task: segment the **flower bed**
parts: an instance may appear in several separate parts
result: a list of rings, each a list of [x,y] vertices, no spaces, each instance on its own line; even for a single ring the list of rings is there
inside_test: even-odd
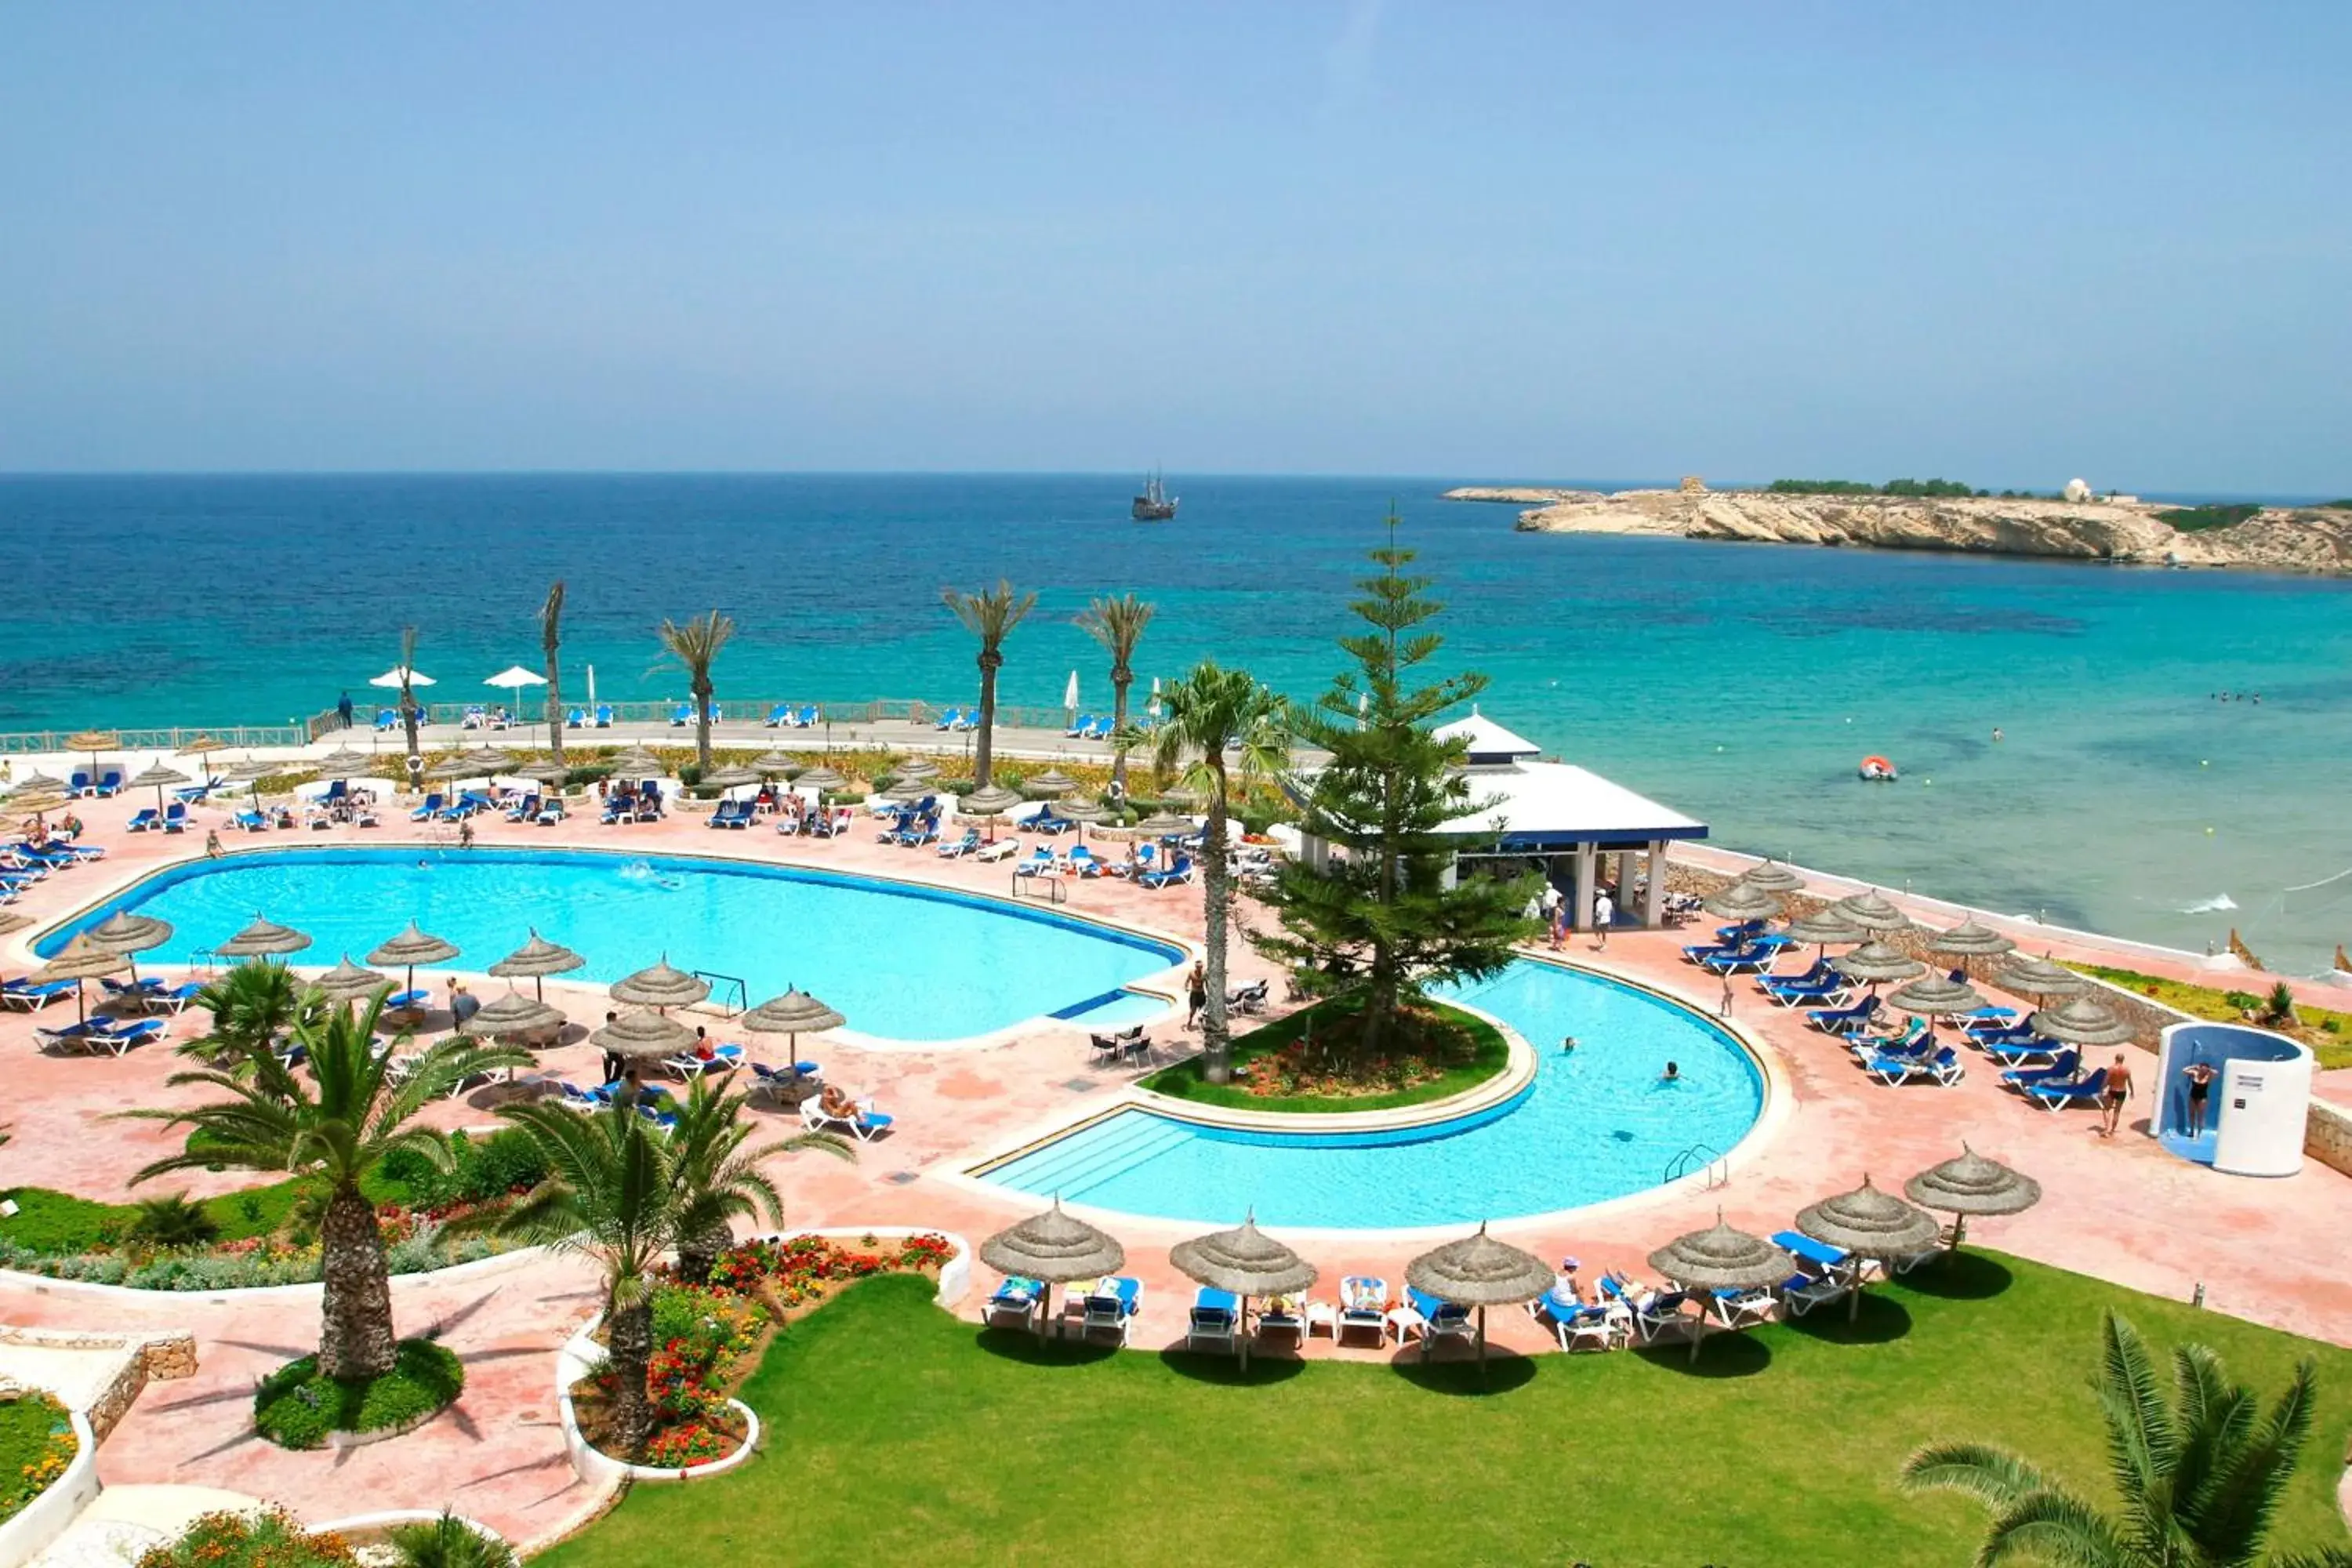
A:
[[[255,1426],[265,1436],[287,1448],[306,1449],[326,1446],[338,1436],[396,1435],[422,1424],[459,1397],[465,1380],[463,1366],[454,1353],[428,1340],[407,1340],[400,1342],[394,1369],[379,1379],[343,1383],[320,1374],[316,1356],[304,1357],[282,1367],[261,1383],[255,1396]]]
[[[252,1512],[222,1511],[198,1517],[177,1541],[148,1549],[138,1560],[137,1568],[355,1568],[360,1560],[351,1543],[336,1532],[309,1532],[292,1515],[273,1507]]]
[[[654,1353],[647,1373],[647,1392],[654,1406],[655,1431],[637,1472],[690,1473],[735,1456],[756,1434],[749,1411],[731,1395],[756,1365],[772,1336],[793,1318],[813,1309],[840,1286],[884,1272],[919,1272],[935,1276],[956,1250],[943,1235],[925,1234],[903,1237],[861,1237],[856,1246],[810,1236],[745,1242],[719,1255],[707,1285],[693,1285],[668,1276],[656,1287],[654,1301]],[[617,1374],[601,1359],[568,1388],[572,1417],[589,1447],[605,1455]]]
[[[14,1518],[64,1475],[79,1449],[69,1413],[59,1401],[44,1392],[30,1390],[0,1398],[0,1521]]]

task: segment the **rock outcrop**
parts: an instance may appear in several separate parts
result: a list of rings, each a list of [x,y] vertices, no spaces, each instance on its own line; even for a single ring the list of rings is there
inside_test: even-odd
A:
[[[1912,498],[1780,494],[1748,491],[1633,490],[1606,495],[1570,490],[1465,488],[1446,492],[1446,500],[1506,501],[1526,506],[1516,525],[1523,531],[1661,535],[1705,539],[2039,556],[2164,565],[2228,567],[2352,575],[2352,510],[2269,507],[2232,527],[2184,532],[2159,519],[2169,505],[2133,501]]]

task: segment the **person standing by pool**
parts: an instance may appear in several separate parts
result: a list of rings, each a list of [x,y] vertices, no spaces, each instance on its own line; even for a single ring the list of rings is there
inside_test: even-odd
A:
[[[2106,1075],[2102,1092],[2102,1124],[2099,1130],[2101,1137],[2112,1139],[2117,1130],[2125,1106],[2132,1095],[2133,1086],[2125,1054],[2118,1050]]]
[[[1204,962],[1197,960],[1187,978],[1188,999],[1190,1005],[1186,1028],[1197,1027],[1201,1015],[1205,1007],[1208,993]]]
[[[604,1083],[609,1085],[618,1081],[626,1064],[625,1058],[618,1053],[607,1048],[603,1055],[602,1078]],[[604,1021],[605,1026],[609,1027],[617,1021],[617,1011],[608,1010]]]
[[[349,691],[344,690],[339,700],[336,708],[341,728],[348,731],[354,726],[354,704]]]
[[[461,1029],[480,1008],[479,999],[471,994],[463,981],[453,979],[448,983],[449,1005],[454,1026]]]
[[[1610,925],[1613,920],[1614,903],[1607,890],[1601,890],[1594,896],[1593,922],[1596,950],[1605,951]]]
[[[2187,1081],[2187,1129],[2189,1137],[2193,1140],[2201,1136],[2212,1083],[2218,1075],[2211,1065],[2200,1060],[2192,1062],[2183,1072]]]
[[[1734,1005],[1734,988],[1731,975],[1727,970],[1722,976],[1722,986],[1718,1007],[1718,1017],[1727,1019],[1732,1016]]]

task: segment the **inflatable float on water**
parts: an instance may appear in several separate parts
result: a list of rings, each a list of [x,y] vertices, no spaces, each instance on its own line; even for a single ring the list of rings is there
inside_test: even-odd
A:
[[[1891,761],[1880,755],[1869,755],[1861,760],[1858,770],[1859,778],[1866,782],[1894,782],[1899,778],[1898,771]]]

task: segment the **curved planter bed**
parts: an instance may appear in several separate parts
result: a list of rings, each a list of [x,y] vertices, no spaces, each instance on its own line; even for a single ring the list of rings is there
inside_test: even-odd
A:
[[[97,1438],[83,1412],[68,1408],[68,1415],[78,1449],[62,1474],[37,1497],[0,1526],[0,1568],[17,1568],[37,1556],[60,1535],[102,1488],[96,1468]]]
[[[323,1291],[320,1281],[272,1286],[233,1287],[191,1290],[163,1289],[70,1279],[20,1270],[0,1268],[0,1287],[12,1287],[40,1294],[55,1294],[91,1300],[151,1302],[173,1299],[214,1304],[299,1299]],[[441,1283],[482,1278],[536,1262],[554,1250],[548,1245],[534,1245],[431,1269],[390,1275],[391,1287],[397,1291],[405,1282]]]

